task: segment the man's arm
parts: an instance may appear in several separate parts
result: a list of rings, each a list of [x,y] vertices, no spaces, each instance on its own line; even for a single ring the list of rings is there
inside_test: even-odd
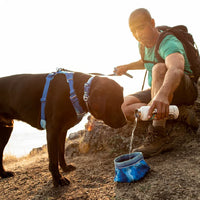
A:
[[[157,119],[161,119],[167,117],[168,115],[169,110],[169,106],[172,100],[174,92],[179,85],[181,81],[182,77],[184,73],[184,58],[182,54],[178,53],[174,53],[169,55],[168,55],[165,60],[166,69],[167,69],[163,82],[159,90],[155,91],[154,92],[154,89],[152,94],[153,98],[151,102],[151,107],[149,111],[149,113],[153,113],[152,112],[156,107],[158,112],[157,116]]]
[[[159,91],[159,93],[164,94],[167,96],[170,102],[172,101],[174,91],[176,90],[180,83],[183,75],[184,73],[184,64],[185,64],[183,55],[179,53],[173,53],[175,54],[170,54],[170,55],[166,57],[165,62],[167,69],[167,70],[163,84]]]
[[[125,73],[129,70],[136,70],[145,69],[144,66],[144,64],[142,60],[140,60],[126,65],[122,65],[115,68],[114,73],[118,74],[116,75],[121,75]]]

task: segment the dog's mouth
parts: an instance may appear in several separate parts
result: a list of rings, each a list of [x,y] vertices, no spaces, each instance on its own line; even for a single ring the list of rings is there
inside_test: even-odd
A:
[[[124,124],[125,126],[127,122],[126,119],[123,114],[119,117],[120,116],[116,117],[112,118],[114,119],[106,119],[105,118],[104,123],[113,128],[120,128],[124,126]]]
[[[124,121],[120,123],[110,124],[110,127],[115,128],[120,128],[124,126],[124,124],[125,126],[127,122],[126,121],[125,119]],[[109,124],[108,123],[108,125],[109,125]]]

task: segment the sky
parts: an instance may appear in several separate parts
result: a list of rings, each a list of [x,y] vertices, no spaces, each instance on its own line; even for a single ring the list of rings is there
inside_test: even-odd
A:
[[[89,72],[98,72],[106,74],[112,73],[114,67],[132,62],[140,58],[138,51],[137,42],[133,37],[128,26],[128,19],[130,14],[134,9],[142,7],[149,9],[157,25],[175,25],[184,24],[188,26],[190,32],[192,32],[198,45],[200,45],[200,30],[197,19],[200,19],[198,1],[193,0],[191,1],[169,0],[166,2],[150,0],[16,0],[0,0],[0,56],[1,76],[23,73],[46,73],[57,70],[55,68],[62,67],[76,71]]]
[[[189,30],[193,35],[198,47],[200,47],[200,33],[199,22],[200,16],[198,0],[185,1],[181,0],[170,0],[166,1],[150,0],[0,0],[0,64],[1,70],[0,77],[16,74],[27,73],[49,73],[55,71],[59,67],[81,72],[88,73],[98,72],[105,74],[111,74],[116,66],[129,63],[140,59],[137,42],[133,37],[129,29],[128,22],[129,16],[133,10],[143,7],[149,10],[157,25],[167,25],[171,26],[183,24],[187,26]],[[141,89],[144,74],[144,70],[135,72],[131,71],[133,79],[123,76],[113,78],[124,87],[124,94],[126,95],[137,90]],[[24,124],[20,124],[20,129]]]

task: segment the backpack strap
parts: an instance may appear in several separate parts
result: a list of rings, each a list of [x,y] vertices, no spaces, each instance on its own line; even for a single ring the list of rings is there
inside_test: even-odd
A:
[[[155,55],[158,61],[159,62],[163,63],[164,61],[164,59],[160,56],[158,52],[159,52],[159,48],[162,41],[167,35],[173,35],[182,42],[181,34],[180,32],[188,32],[187,27],[183,25],[180,25],[178,26],[171,27],[167,26],[159,26],[155,28],[160,32],[161,32],[158,39],[156,43],[155,50]],[[142,59],[144,63],[151,63],[155,64],[158,62],[147,61],[149,60],[144,60],[144,58],[145,50],[144,45],[140,44],[140,51],[141,59]],[[178,35],[177,32],[179,32],[180,33]],[[187,55],[187,52],[186,53]]]
[[[159,48],[162,41],[167,35],[173,35],[181,42],[183,46],[189,62],[190,63],[190,67],[192,71],[192,74],[190,71],[186,70],[183,70],[188,73],[191,79],[196,83],[200,75],[200,58],[198,49],[194,41],[193,37],[188,31],[187,27],[183,25],[179,25],[177,26],[172,27],[166,26],[160,26],[156,27],[159,32],[161,32],[155,46],[155,56],[158,61],[159,62],[163,63],[165,62],[163,58],[159,55]],[[144,60],[145,49],[143,45],[140,45],[140,51],[141,57],[144,63],[151,63],[156,64],[155,62]]]
[[[143,62],[144,63],[149,63],[156,64],[156,62],[147,60],[144,59],[145,52],[145,48],[144,45],[140,44],[139,49],[141,57],[141,59]]]
[[[167,26],[160,26],[156,27],[159,32],[161,32],[158,39],[156,43],[155,50],[155,55],[158,61],[159,62],[164,63],[164,59],[159,55],[159,48],[162,41],[167,35],[173,35],[183,44],[184,47],[184,44],[182,42],[181,36],[181,32],[188,32],[187,27],[183,25],[180,25],[178,26],[171,27]],[[178,33],[179,31],[179,35]],[[185,50],[185,47],[184,48]],[[186,53],[187,55],[187,52]]]

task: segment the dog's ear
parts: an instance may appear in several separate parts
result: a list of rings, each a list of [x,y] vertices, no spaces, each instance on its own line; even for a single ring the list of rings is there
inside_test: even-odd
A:
[[[106,100],[105,100],[104,96],[95,96],[91,95],[89,98],[88,102],[90,111],[93,116],[98,119],[102,119],[105,113],[106,104]]]
[[[121,109],[121,106],[123,102],[123,88],[113,80],[103,77],[95,77],[94,81],[92,82],[88,103],[90,113],[97,119],[103,120],[105,124],[106,124],[114,128],[118,128],[123,126],[124,125],[126,121],[123,113]]]
[[[90,113],[97,119],[102,119],[105,113],[106,108],[106,100],[104,83],[104,79],[99,77],[95,77],[92,83],[89,96],[88,103]]]

